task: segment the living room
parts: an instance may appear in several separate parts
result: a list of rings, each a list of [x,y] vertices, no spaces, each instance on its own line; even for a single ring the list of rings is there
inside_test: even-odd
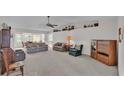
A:
[[[123,63],[119,60],[123,58],[123,57],[117,55],[122,55],[121,50],[119,50],[122,45],[121,43],[123,43],[122,32],[123,29],[122,24],[124,19],[123,17],[111,16],[17,16],[11,16],[5,17],[7,16],[1,16],[0,19],[0,23],[2,27],[11,26],[10,43],[10,47],[14,50],[21,50],[25,53],[24,66],[24,75],[27,76],[32,76],[30,75],[37,76],[84,76],[112,76],[123,75],[123,70],[124,72],[122,65]],[[96,39],[96,42],[103,41],[107,41],[108,42],[113,40],[116,43],[110,48],[115,47],[115,49],[109,51],[109,52],[113,51],[112,55],[113,55],[112,61],[115,57],[115,59],[111,65],[110,66],[109,61],[110,59],[107,60],[108,63],[102,62],[102,58],[98,60],[99,57],[97,53],[98,58],[92,58],[91,51],[92,53],[92,41]],[[80,50],[81,46],[82,44],[82,48],[80,53],[71,52],[71,48],[75,48],[76,47]],[[59,47],[55,45],[60,45],[60,49],[57,48]],[[119,28],[121,28],[121,31],[119,31]],[[61,46],[65,46],[62,49]],[[117,34],[121,32],[121,34]],[[14,71],[11,72],[15,72],[15,69]],[[57,51],[52,51],[55,50]]]
[[[34,92],[39,93],[85,93],[95,93],[104,92],[102,93],[111,92],[109,93],[123,92],[124,78],[123,80],[124,72],[124,11],[123,13],[124,5],[124,1],[122,0],[63,0],[1,0],[0,11],[0,91],[4,93],[8,93],[12,92],[14,93],[21,92],[21,93],[25,92],[30,93]]]

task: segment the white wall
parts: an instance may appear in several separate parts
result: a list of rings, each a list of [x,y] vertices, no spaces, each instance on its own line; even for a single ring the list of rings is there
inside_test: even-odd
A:
[[[84,54],[90,55],[90,48],[91,40],[94,39],[110,39],[117,40],[117,17],[101,17],[94,20],[98,20],[99,22],[99,27],[87,28],[77,29],[73,31],[67,32],[54,32],[53,35],[53,39],[54,43],[57,42],[66,42],[66,39],[65,39],[68,35],[72,35],[75,39],[75,40],[79,42],[79,43],[84,45],[83,51],[83,55]]]
[[[124,75],[124,40],[122,40],[122,43],[119,43],[119,47],[118,60],[118,65],[119,75]],[[123,31],[124,29],[124,17],[118,17],[118,29],[119,27],[123,28]],[[123,32],[124,35],[124,31]]]

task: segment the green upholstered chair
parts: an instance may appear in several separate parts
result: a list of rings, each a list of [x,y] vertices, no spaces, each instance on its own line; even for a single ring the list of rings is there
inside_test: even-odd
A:
[[[75,47],[74,48],[70,48],[69,51],[69,55],[75,56],[79,56],[83,54],[82,53],[83,45],[75,45]]]

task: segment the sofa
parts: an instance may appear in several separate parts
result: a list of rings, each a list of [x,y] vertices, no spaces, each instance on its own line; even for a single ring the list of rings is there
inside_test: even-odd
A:
[[[48,51],[48,45],[44,43],[37,43],[29,42],[31,43],[27,43],[26,46],[27,52],[28,54],[40,52],[44,51]]]
[[[70,48],[69,51],[69,55],[76,56],[74,57],[82,55],[82,53],[83,45],[75,45],[75,47],[74,48]]]
[[[66,44],[67,43],[64,43],[58,42],[53,45],[53,50],[62,52],[67,51]]]

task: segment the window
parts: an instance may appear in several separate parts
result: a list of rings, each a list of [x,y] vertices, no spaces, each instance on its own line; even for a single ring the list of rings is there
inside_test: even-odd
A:
[[[37,42],[42,42],[40,41],[45,42],[45,34],[39,34],[27,33],[19,34],[21,33],[18,34],[15,34],[14,37],[14,48],[22,48],[23,47],[22,42],[28,42],[26,41]]]
[[[53,41],[53,34],[49,34],[48,40],[51,42]]]
[[[42,34],[41,37],[42,42],[45,42],[45,34]]]
[[[32,41],[33,40],[32,35],[31,33],[24,33],[22,37],[23,38],[23,42]]]
[[[33,35],[33,42],[40,42],[41,40],[40,35]]]
[[[22,46],[22,34],[15,34],[14,38],[15,36],[14,41],[14,48],[21,48]]]

